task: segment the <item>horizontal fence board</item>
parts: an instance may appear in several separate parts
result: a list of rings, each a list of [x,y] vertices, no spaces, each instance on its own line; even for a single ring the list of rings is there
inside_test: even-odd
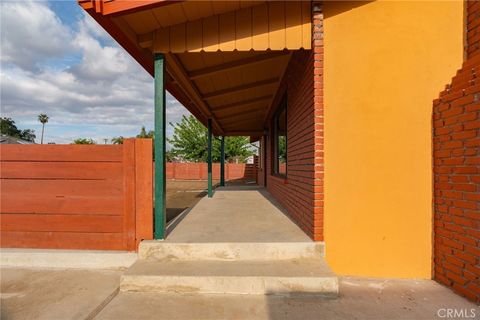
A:
[[[121,197],[123,192],[123,185],[120,180],[58,180],[14,179],[0,179],[0,185],[2,196],[6,197],[18,195],[24,195],[25,197],[29,197],[33,195],[42,195],[56,197],[90,197],[94,198],[105,197]]]
[[[118,179],[123,179],[123,168],[122,163],[118,162],[40,162],[22,161],[16,162],[4,162],[0,163],[0,177],[3,179],[61,179],[65,180],[72,179],[91,179],[95,180]]]
[[[79,233],[57,232],[39,232],[17,231],[2,231],[0,234],[0,239],[1,247],[6,248],[12,247],[19,248],[34,248],[57,249],[80,249],[103,250],[126,250],[123,235],[122,233]]]
[[[123,154],[123,145],[0,145],[0,161],[74,161],[78,162],[101,161],[114,161],[121,162]]]
[[[178,163],[167,163],[166,168],[167,179],[188,180],[206,180],[208,177],[208,167],[207,163]],[[225,180],[232,180],[246,178],[254,178],[255,174],[255,165],[242,163],[237,164],[233,163],[225,163]],[[213,163],[212,168],[212,179],[220,179],[220,163]]]
[[[111,233],[117,233],[122,232],[122,216],[99,216],[77,215],[52,215],[30,214],[2,214],[0,222],[0,231],[41,231],[64,232],[88,232]]]
[[[49,214],[74,214],[97,215],[123,215],[123,202],[121,197],[117,197],[103,198],[99,197],[95,198],[74,196],[70,197],[56,197],[53,195],[41,195],[9,194],[2,191],[2,198],[0,202],[0,213],[26,213]]]

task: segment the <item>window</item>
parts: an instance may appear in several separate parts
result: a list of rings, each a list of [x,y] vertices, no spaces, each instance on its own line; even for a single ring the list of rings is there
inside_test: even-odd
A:
[[[287,99],[285,95],[274,117],[274,156],[273,158],[274,162],[273,166],[274,170],[274,174],[286,176],[287,172]]]
[[[262,136],[259,141],[258,152],[257,163],[257,167],[258,169],[262,169],[263,167],[264,149],[264,140]]]

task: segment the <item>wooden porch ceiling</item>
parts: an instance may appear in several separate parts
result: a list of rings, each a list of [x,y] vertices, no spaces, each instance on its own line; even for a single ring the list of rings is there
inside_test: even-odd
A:
[[[233,131],[245,131],[258,133],[264,131],[264,121],[291,55],[288,51],[266,52],[249,52],[186,53],[172,54],[182,65],[190,81],[189,85],[197,89],[200,99],[209,111],[214,121],[218,123],[225,135],[232,135]]]
[[[167,90],[173,95],[205,125],[209,117],[213,123],[213,130],[215,135],[236,135],[259,136],[263,135],[265,121],[293,50],[304,48],[308,49],[310,44],[310,27],[310,8],[304,2],[278,1],[273,4],[260,1],[148,1],[89,0],[79,0],[80,5],[94,18],[149,72],[153,73],[153,58],[155,53],[164,53],[166,60],[167,80]],[[227,23],[232,29],[225,34],[223,23]],[[233,24],[229,24],[225,17],[233,18]],[[207,29],[208,24],[213,21],[213,28]],[[279,16],[283,19],[268,18]],[[168,38],[164,35],[168,29]],[[263,33],[254,32],[263,29]]]

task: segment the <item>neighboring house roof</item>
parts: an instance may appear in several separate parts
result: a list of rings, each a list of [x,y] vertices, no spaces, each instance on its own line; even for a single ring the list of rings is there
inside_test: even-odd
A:
[[[36,144],[33,142],[29,141],[14,137],[9,136],[4,134],[1,134],[0,137],[0,144]]]

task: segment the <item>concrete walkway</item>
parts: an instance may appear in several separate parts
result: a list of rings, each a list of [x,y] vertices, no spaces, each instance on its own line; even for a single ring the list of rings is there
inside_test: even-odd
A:
[[[122,271],[116,270],[88,270],[40,269],[2,268],[0,274],[0,292],[1,311],[0,318],[8,320],[23,319],[47,320],[66,319],[91,319],[95,315],[118,294],[119,279]]]
[[[171,232],[167,237],[167,242],[191,243],[218,242],[311,242],[310,238],[294,223],[290,220],[276,200],[263,188],[255,186],[228,186],[217,188],[212,198],[204,197],[189,211],[183,219],[179,219]]]
[[[341,278],[340,283],[341,295],[336,299],[330,299],[313,296],[231,295],[185,295],[141,293],[122,293],[95,318],[104,320],[139,319],[276,319],[289,320],[293,319],[304,320],[316,319],[335,320],[349,320],[353,319],[366,320],[398,320],[402,319],[421,320],[445,319],[446,308],[460,310],[468,310],[470,316],[474,311],[476,316],[468,319],[480,319],[480,309],[474,304],[456,295],[446,288],[430,280],[376,280],[356,278]],[[467,319],[466,317],[459,317],[455,319]]]
[[[303,320],[316,319],[341,320],[359,319],[374,320],[419,319],[443,319],[447,308],[461,310],[474,311],[476,316],[468,319],[480,319],[480,309],[473,303],[455,294],[447,288],[429,280],[386,280],[354,278],[340,278],[340,296],[336,299],[314,296],[292,296],[205,294],[171,294],[122,292],[115,296],[118,291],[119,271],[87,270],[1,269],[1,319],[15,320],[34,319],[62,320],[67,319],[143,319],[299,319]]]

